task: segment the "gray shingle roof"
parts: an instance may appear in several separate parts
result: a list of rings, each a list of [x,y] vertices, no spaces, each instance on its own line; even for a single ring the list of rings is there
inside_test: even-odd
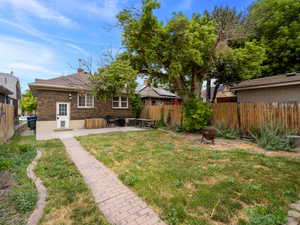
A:
[[[279,86],[292,85],[297,83],[300,82],[300,72],[295,73],[285,74],[273,76],[255,79],[251,80],[243,81],[240,83],[232,87],[231,90],[236,91],[234,90],[249,89],[253,89],[268,86],[272,87],[273,86]]]
[[[173,99],[176,98],[180,98],[177,95],[171,92],[161,88],[156,88],[145,86],[141,87],[139,87],[138,91],[137,89],[137,93],[141,95],[143,97],[161,98],[169,98]]]
[[[37,78],[35,82],[29,84],[30,86],[49,87],[54,87],[70,89],[86,90],[89,89],[89,82],[90,82],[89,78],[89,74],[84,72],[80,72],[80,73],[71,74],[71,75],[62,76],[50,79],[45,80],[43,79],[38,79]]]

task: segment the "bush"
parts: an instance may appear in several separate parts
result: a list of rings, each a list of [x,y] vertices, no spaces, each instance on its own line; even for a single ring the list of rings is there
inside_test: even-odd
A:
[[[136,118],[139,118],[141,113],[144,106],[143,102],[140,95],[136,94],[132,96],[129,99],[131,106],[132,104],[132,109],[133,113]]]
[[[268,150],[274,151],[279,150],[292,151],[293,146],[292,146],[288,137],[289,133],[285,131],[284,127],[278,124],[274,125],[272,123],[268,123],[262,127],[258,128],[253,128],[250,133],[257,143],[259,145],[264,148]]]
[[[237,129],[227,128],[225,125],[224,121],[220,121],[222,122],[218,123],[216,127],[217,131],[217,136],[220,137],[228,139],[236,139],[240,138],[240,135],[238,130]]]
[[[183,128],[187,131],[197,131],[208,125],[209,120],[212,113],[212,111],[209,105],[205,103],[201,100],[195,98],[191,98],[184,104],[183,117]]]
[[[155,126],[155,128],[158,128],[156,129],[166,127],[166,125],[163,119],[156,121]]]
[[[14,202],[16,206],[16,209],[20,212],[28,212],[32,210],[35,206],[37,199],[37,193],[35,189],[34,189],[30,186],[29,186],[24,185],[18,188],[17,188],[10,193],[10,196],[11,198]]]

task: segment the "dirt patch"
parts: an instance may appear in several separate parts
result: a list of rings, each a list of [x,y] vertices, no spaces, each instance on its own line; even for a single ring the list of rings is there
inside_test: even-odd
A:
[[[270,168],[267,167],[262,165],[255,165],[253,166],[252,167],[252,168],[257,169],[262,169],[266,170]]]
[[[202,183],[200,184],[214,185],[220,182],[220,180],[223,180],[219,177],[209,177],[207,178],[199,183]]]
[[[262,153],[271,156],[284,156],[294,158],[300,158],[300,153],[298,152],[275,151],[269,151],[262,148],[255,143],[248,141],[237,139],[232,139],[234,140],[219,138],[215,139],[215,146],[210,143],[202,143],[200,142],[201,138],[201,134],[184,134],[185,140],[186,141],[194,144],[200,147],[212,149],[210,150],[219,150],[223,151],[235,149],[247,150],[248,151],[253,151],[257,153]]]

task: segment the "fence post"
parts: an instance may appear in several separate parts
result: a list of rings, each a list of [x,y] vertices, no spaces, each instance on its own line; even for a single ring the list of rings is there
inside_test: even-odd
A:
[[[241,121],[240,106],[240,104],[241,103],[237,102],[237,115],[238,123],[238,127],[240,134],[240,136],[242,136],[242,132]]]

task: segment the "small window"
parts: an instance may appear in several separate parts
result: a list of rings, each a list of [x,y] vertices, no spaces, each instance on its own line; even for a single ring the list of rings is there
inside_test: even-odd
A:
[[[62,116],[67,116],[67,104],[59,104],[59,115]]]
[[[128,98],[126,97],[114,97],[112,100],[112,108],[124,108],[124,109],[128,108]]]
[[[79,93],[78,96],[78,107],[81,108],[93,108],[94,106],[94,96],[91,95],[86,93]]]

